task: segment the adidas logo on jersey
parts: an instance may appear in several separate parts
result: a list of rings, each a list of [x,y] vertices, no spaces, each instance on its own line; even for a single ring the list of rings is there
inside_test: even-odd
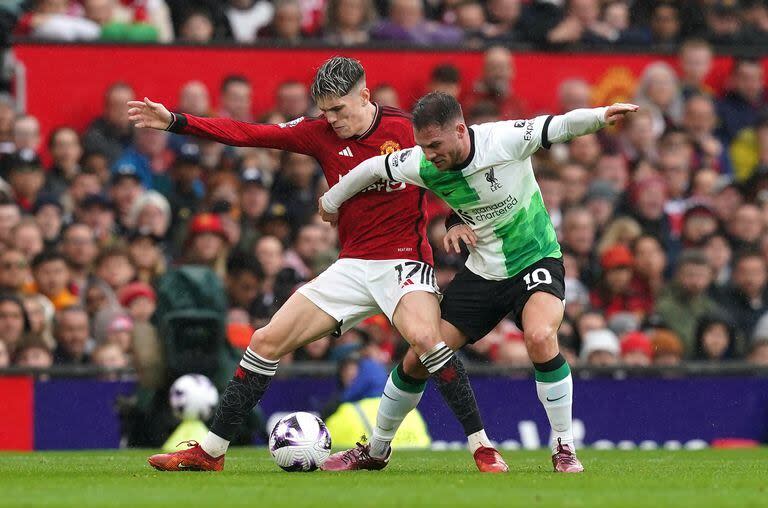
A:
[[[401,285],[401,289],[407,286],[415,284],[413,280],[409,278],[404,282]]]
[[[337,153],[342,156],[353,157],[353,154],[350,148],[348,146],[339,152]]]

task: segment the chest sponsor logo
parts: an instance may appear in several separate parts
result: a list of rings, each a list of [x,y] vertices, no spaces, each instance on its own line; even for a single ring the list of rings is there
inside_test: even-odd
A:
[[[380,155],[386,155],[392,153],[401,149],[401,147],[399,143],[395,141],[391,140],[386,140],[380,147]]]
[[[290,128],[295,126],[302,122],[304,119],[304,117],[300,117],[288,122],[280,123],[277,125],[281,128]]]
[[[487,172],[485,173],[485,177],[486,181],[490,184],[490,190],[493,192],[500,189],[501,185],[498,180],[495,176],[494,172],[494,168],[492,168]]]
[[[469,224],[474,225],[477,223],[488,220],[492,220],[500,217],[513,209],[518,203],[517,198],[509,195],[504,199],[494,204],[481,207],[468,211],[456,210]]]

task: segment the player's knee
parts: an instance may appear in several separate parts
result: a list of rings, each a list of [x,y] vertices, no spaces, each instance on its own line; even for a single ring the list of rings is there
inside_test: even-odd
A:
[[[267,326],[257,329],[252,335],[249,347],[252,351],[266,359],[271,360],[278,360],[283,354],[280,343],[268,324]]]
[[[553,342],[556,342],[556,327],[549,325],[540,325],[531,328],[527,328],[524,333],[524,339],[529,348],[536,348],[546,346]]]
[[[414,351],[419,356],[427,352],[440,342],[439,332],[435,330],[422,330],[424,331],[411,332],[406,338]]]

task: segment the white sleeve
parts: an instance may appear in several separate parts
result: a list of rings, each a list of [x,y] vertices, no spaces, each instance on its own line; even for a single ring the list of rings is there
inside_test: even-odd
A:
[[[382,179],[388,178],[385,166],[385,160],[386,156],[377,156],[366,160],[341,177],[338,183],[328,190],[321,198],[322,205],[324,210],[330,213],[336,213],[342,204],[367,187]]]
[[[385,166],[387,173],[387,178],[391,181],[400,182],[425,187],[425,185],[420,174],[421,165],[424,158],[422,148],[417,146],[408,149],[397,151],[387,155],[385,161]]]
[[[501,131],[500,137],[502,143],[512,160],[525,160],[542,147],[549,149],[552,143],[564,142],[578,136],[595,132],[605,126],[605,113],[608,108],[596,108],[594,109],[576,109],[565,114],[556,116],[548,115],[539,116],[528,120],[518,120],[499,122],[494,126]]]

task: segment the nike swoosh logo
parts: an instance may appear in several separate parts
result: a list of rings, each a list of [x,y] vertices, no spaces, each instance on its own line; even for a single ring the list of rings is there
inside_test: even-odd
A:
[[[187,466],[182,462],[177,465],[177,468],[182,469],[189,467]]]
[[[546,397],[546,400],[551,402],[560,400],[567,396],[567,394],[564,394],[563,396],[553,399],[548,398],[550,397]]]
[[[452,189],[451,191],[447,192],[441,192],[442,195],[446,197],[451,195],[451,194],[455,192],[456,189]]]

